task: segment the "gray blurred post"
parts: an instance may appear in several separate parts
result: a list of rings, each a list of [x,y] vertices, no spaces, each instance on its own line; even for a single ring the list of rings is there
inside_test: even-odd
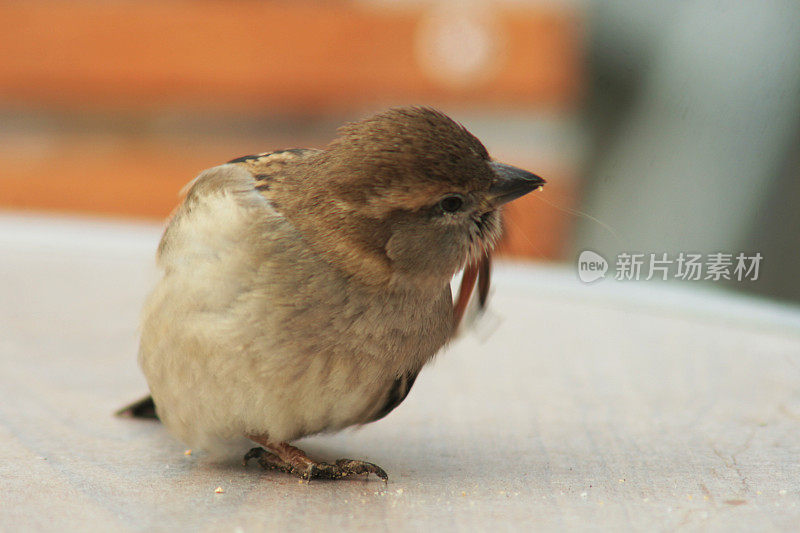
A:
[[[792,144],[800,118],[800,4],[794,1],[724,2],[710,0],[684,3],[606,2],[596,5],[601,37],[605,31],[610,43],[594,42],[598,54],[625,54],[615,42],[614,26],[642,24],[638,31],[626,29],[642,40],[640,49],[629,49],[631,57],[646,60],[639,62],[643,77],[638,91],[611,141],[595,156],[594,165],[587,173],[587,191],[583,209],[617,230],[619,240],[598,224],[582,220],[578,227],[577,250],[594,249],[611,260],[621,251],[652,252],[708,252],[741,250],[755,227],[760,210],[785,167],[787,152],[800,150]],[[794,241],[800,245],[799,227],[782,229],[792,233]],[[652,16],[631,16],[626,10],[646,11]],[[800,210],[800,198],[785,198]],[[631,39],[625,45],[637,46]]]

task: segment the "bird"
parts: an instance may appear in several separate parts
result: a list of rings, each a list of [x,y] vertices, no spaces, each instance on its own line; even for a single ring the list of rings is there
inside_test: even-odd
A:
[[[381,420],[406,399],[420,371],[455,335],[477,280],[479,304],[485,304],[489,288],[491,253],[501,235],[501,206],[545,185],[538,175],[492,159],[483,144],[461,124],[431,107],[395,107],[339,128],[337,136],[323,149],[288,149],[243,156],[204,171],[185,187],[183,201],[172,214],[155,254],[161,275],[143,308],[138,359],[152,396],[120,411],[127,415],[155,416],[186,446],[222,455],[254,445],[242,459],[306,479],[340,479],[365,473],[388,481],[386,470],[372,463],[348,458],[329,463],[313,459],[289,442],[309,435],[328,433]],[[461,289],[454,301],[451,280],[463,269]]]

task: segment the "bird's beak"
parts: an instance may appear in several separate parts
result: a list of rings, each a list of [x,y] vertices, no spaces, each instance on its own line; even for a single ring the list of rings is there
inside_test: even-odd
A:
[[[490,201],[494,207],[498,207],[541,187],[546,183],[544,179],[534,174],[510,165],[492,161],[488,163],[494,172],[495,176],[494,180],[488,192]]]

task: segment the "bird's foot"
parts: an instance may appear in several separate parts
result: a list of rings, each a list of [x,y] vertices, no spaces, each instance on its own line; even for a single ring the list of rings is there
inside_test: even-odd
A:
[[[358,460],[340,459],[333,464],[311,460],[302,450],[285,443],[275,444],[265,444],[271,451],[261,448],[252,448],[244,457],[243,462],[245,466],[249,460],[254,458],[265,469],[271,469],[283,471],[307,480],[314,479],[340,479],[355,475],[374,474],[385,482],[389,481],[388,476],[382,468],[372,463]]]
[[[374,474],[385,482],[388,482],[388,474],[379,466],[365,461],[349,459],[338,459],[334,465],[338,472],[338,477],[346,477],[351,475],[370,474]]]
[[[282,460],[276,455],[260,447],[256,447],[249,450],[245,455],[242,462],[243,466],[247,466],[248,462],[252,459],[256,459],[259,465],[266,470],[268,469],[279,470],[288,473],[294,473],[292,466]]]

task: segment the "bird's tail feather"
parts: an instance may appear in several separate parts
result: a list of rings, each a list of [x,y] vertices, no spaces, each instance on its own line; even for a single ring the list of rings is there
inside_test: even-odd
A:
[[[152,397],[149,395],[124,407],[115,412],[115,415],[121,417],[135,418],[159,420]]]

